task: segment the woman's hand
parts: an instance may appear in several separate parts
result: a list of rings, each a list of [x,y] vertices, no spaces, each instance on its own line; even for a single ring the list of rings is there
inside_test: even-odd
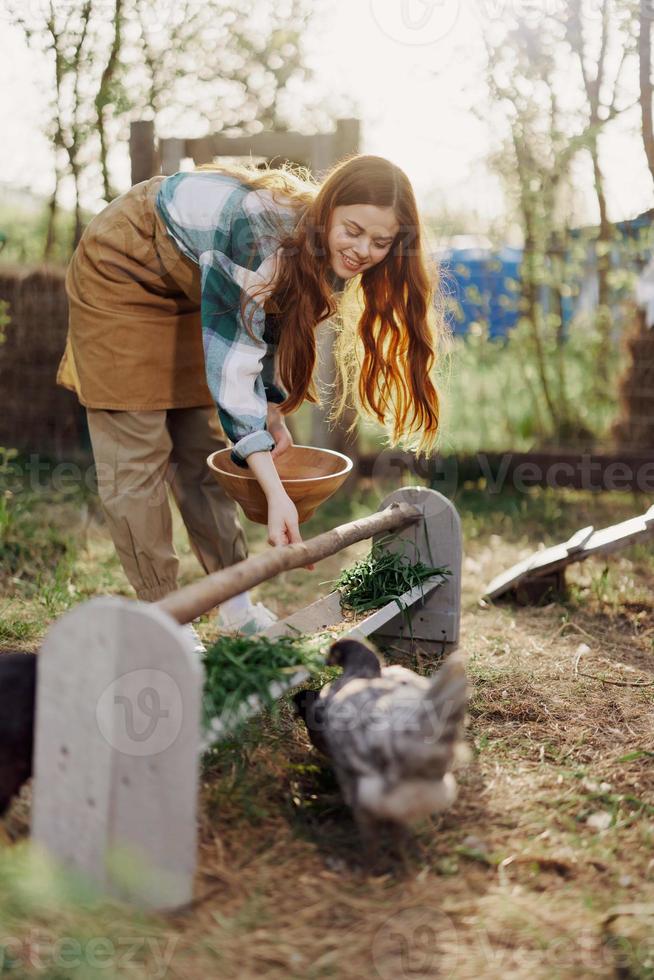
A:
[[[269,403],[267,414],[267,421],[266,425],[268,430],[274,439],[276,444],[272,452],[272,457],[276,458],[288,450],[294,444],[290,433],[284,421],[284,418],[276,405]]]
[[[299,530],[298,515],[296,507],[286,493],[283,491],[268,498],[268,543],[273,546],[278,546],[296,543],[301,543],[302,539]]]
[[[272,453],[267,450],[250,454],[248,462],[267,499],[268,509],[268,543],[274,546],[280,546],[303,542],[299,530],[297,509],[284,489],[272,458]],[[303,566],[312,571],[313,565]]]
[[[274,546],[280,546],[303,542],[299,530],[298,514],[294,503],[283,490],[282,493],[276,494],[268,498],[268,543]],[[315,566],[311,564],[304,567],[308,570],[313,570]]]

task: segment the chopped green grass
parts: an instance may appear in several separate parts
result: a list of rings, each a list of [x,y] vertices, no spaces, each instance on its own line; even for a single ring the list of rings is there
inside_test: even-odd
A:
[[[385,550],[389,538],[383,538],[374,542],[368,555],[356,562],[349,569],[345,569],[336,581],[336,586],[341,592],[340,602],[343,609],[359,613],[371,611],[395,600],[402,610],[400,599],[402,595],[436,575],[448,575],[452,572],[446,567],[427,566],[422,561],[412,562],[408,557]]]
[[[302,667],[312,673],[324,670],[324,658],[321,654],[321,637],[296,636],[271,639],[264,636],[250,636],[226,635],[221,637],[207,651],[204,658],[205,674],[203,705],[204,727],[209,728],[213,719],[235,715],[243,704],[255,698],[259,707],[272,708],[279,693],[279,685],[285,685]]]

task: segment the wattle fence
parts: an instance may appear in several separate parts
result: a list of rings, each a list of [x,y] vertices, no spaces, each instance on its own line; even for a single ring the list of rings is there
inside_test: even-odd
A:
[[[0,264],[0,300],[7,302],[10,321],[5,330],[5,340],[0,346],[0,391],[2,395],[2,409],[0,413],[0,446],[41,454],[56,459],[69,459],[83,454],[88,444],[84,413],[74,394],[56,385],[56,370],[65,346],[68,312],[64,283],[65,270],[52,266],[21,266]]]
[[[427,464],[407,453],[394,450],[364,456],[357,460],[359,476],[399,476],[406,470],[448,496],[468,482],[484,481],[490,493],[512,488],[521,492],[533,486],[547,486],[555,489],[618,490],[654,493],[654,450],[651,437],[654,390],[651,374],[654,331],[641,325],[631,338],[633,373],[623,381],[621,393],[621,414],[615,429],[620,448],[612,452],[573,452],[564,447],[544,452],[477,453],[473,455],[437,457]],[[68,310],[64,284],[65,269],[54,266],[19,266],[0,263],[0,300],[7,303],[10,320],[4,342],[0,344],[0,390],[3,399],[0,414],[0,447],[16,448],[23,453],[64,461],[89,457],[90,449],[85,414],[74,394],[56,385],[56,372],[65,344]]]

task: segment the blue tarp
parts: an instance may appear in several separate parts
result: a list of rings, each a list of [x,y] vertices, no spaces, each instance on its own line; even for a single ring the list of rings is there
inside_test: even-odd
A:
[[[450,325],[455,334],[465,335],[476,320],[487,324],[490,339],[503,338],[518,320],[518,302],[521,287],[520,276],[522,249],[507,247],[496,250],[480,247],[452,248],[440,256],[444,290],[447,298]],[[639,271],[653,253],[654,235],[652,229],[654,209],[632,219],[614,223],[616,235],[611,248],[611,265],[617,269]],[[568,229],[571,239],[587,238],[588,245],[585,264],[575,273],[568,269],[568,284],[574,289],[559,297],[564,329],[568,326],[574,315],[581,310],[591,311],[598,302],[598,287],[593,238],[598,229],[590,228]],[[549,310],[551,298],[548,287],[543,287],[540,298],[545,310]]]
[[[516,324],[518,317],[517,303],[520,292],[520,280],[519,269],[523,250],[509,247],[496,250],[477,248],[450,249],[440,260],[443,277],[443,286],[447,299],[450,323],[454,333],[465,335],[474,321],[487,322],[490,338],[503,337]]]

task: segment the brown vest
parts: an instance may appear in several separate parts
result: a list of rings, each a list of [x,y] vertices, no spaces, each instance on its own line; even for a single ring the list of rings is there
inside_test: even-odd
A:
[[[159,175],[136,185],[101,211],[88,225],[68,267],[65,283],[69,301],[69,328],[65,352],[58,368],[57,383],[76,392],[81,403],[87,407],[135,411],[210,405],[213,401],[206,383],[200,319],[200,266],[185,257],[173,243],[155,207],[155,197],[163,176]]]

